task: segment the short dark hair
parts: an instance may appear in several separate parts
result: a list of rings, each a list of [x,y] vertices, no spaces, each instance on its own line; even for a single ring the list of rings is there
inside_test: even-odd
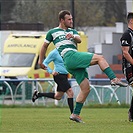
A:
[[[59,18],[59,22],[60,20],[65,18],[65,15],[71,15],[70,11],[66,10],[61,10],[63,11],[60,11],[58,16]]]
[[[129,12],[127,16],[127,21],[129,24],[130,19],[133,19],[133,12]]]

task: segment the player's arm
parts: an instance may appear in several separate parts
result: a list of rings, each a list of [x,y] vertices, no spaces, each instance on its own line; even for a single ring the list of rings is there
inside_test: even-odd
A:
[[[74,34],[68,33],[66,36],[67,39],[71,39],[71,37],[76,44],[78,43],[81,43],[81,39],[79,33],[78,35],[77,29],[76,31],[74,28],[73,33]]]
[[[44,59],[43,63],[47,68],[47,72],[51,74],[52,74],[53,70],[49,67],[50,61],[51,63],[54,59],[55,58],[53,52],[50,52],[46,58]]]
[[[73,38],[76,43],[81,43],[81,39],[80,36],[74,36],[74,38]]]
[[[78,32],[76,31],[78,30],[74,30],[73,33],[73,38],[76,44],[77,43],[81,43],[81,38]]]
[[[129,46],[122,46],[122,49],[123,55],[126,59],[126,60],[132,64],[133,66],[133,59],[130,55],[128,51],[129,51]]]
[[[76,43],[81,43],[81,39],[80,36],[77,35],[77,36],[70,33],[69,32],[66,36],[66,37],[68,40],[72,38],[75,42]]]
[[[49,44],[45,42],[44,43],[42,47],[40,52],[39,59],[38,63],[42,69],[46,69],[46,67],[43,63],[44,57],[45,55]]]
[[[121,47],[123,55],[127,61],[131,63],[133,66],[133,59],[129,53],[131,42],[131,37],[129,33],[127,32],[125,32],[120,40],[121,42]]]
[[[54,71],[50,68],[48,64],[53,61],[56,56],[53,52],[54,51],[50,52],[48,56],[47,56],[43,62],[43,63],[47,68],[47,72],[53,75],[54,76],[58,75],[59,73]]]
[[[53,40],[53,38],[51,34],[51,30],[49,31],[48,32],[45,39],[44,44],[43,44],[41,49],[38,63],[42,69],[47,69],[47,68],[43,63],[44,57],[46,53],[47,49],[49,45]]]
[[[54,76],[58,75],[59,73],[55,71],[53,71],[52,74]]]

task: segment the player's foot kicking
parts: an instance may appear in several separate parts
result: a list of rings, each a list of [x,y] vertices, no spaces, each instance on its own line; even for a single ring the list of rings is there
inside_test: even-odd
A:
[[[70,114],[72,115],[69,117],[69,119],[79,123],[86,123],[82,121],[79,115],[74,114]]]
[[[111,85],[113,86],[118,85],[122,87],[127,87],[129,85],[121,81],[117,78],[115,78],[111,80]]]
[[[36,90],[35,89],[32,97],[32,102],[35,102],[36,99],[38,99],[38,91]]]
[[[128,113],[128,117],[130,122],[133,122],[133,115],[132,117],[130,110]]]

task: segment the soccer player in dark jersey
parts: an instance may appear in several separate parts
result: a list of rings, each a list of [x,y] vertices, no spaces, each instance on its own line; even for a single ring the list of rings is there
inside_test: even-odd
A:
[[[129,12],[127,16],[127,20],[128,26],[127,30],[124,32],[120,40],[121,41],[121,45],[123,56],[123,60],[122,64],[123,68],[123,73],[124,73],[129,84],[133,87],[133,12]],[[132,98],[131,103],[128,113],[130,123],[131,122],[133,122],[133,95]]]

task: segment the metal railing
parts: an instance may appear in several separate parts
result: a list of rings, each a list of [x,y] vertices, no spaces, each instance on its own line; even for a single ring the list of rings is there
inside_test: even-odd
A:
[[[40,79],[10,79],[4,78],[6,79],[0,79],[0,83],[4,84],[8,90],[10,94],[10,95],[7,96],[6,94],[0,95],[0,100],[2,104],[5,104],[5,99],[9,99],[10,100],[10,104],[16,104],[17,98],[21,99],[19,104],[21,104],[23,105],[27,103],[25,91],[27,88],[25,87],[25,83],[28,82],[30,82],[32,87],[31,88],[31,95],[32,95],[35,88],[40,91],[43,92],[43,88],[40,82],[47,82],[49,86],[51,86],[50,90],[51,89],[54,91],[56,91],[56,85],[53,80],[52,78]],[[108,94],[109,100],[106,102],[111,103],[114,99],[115,103],[116,101],[120,106],[121,102],[118,95],[117,91],[122,89],[126,92],[124,94],[125,100],[124,98],[126,104],[130,104],[131,95],[132,91],[132,89],[130,86],[122,88],[118,86],[115,86],[113,87],[109,85],[95,85],[91,84],[90,86],[91,90],[92,93],[89,94],[85,102],[85,104],[92,103],[90,102],[95,103],[95,101],[100,104],[104,104],[105,102],[104,97],[106,97],[105,92],[103,91],[107,90],[110,91],[110,94]],[[80,89],[79,86],[75,80],[76,79],[69,79],[72,88],[74,92],[74,98],[75,100],[78,94]],[[95,81],[96,82],[100,82],[104,84],[104,82],[107,82],[111,80],[107,79],[89,79],[90,83]],[[38,100],[37,104],[39,104],[39,100],[40,101],[44,104],[42,105],[46,105],[47,99],[43,97],[42,98]],[[12,82],[18,82],[17,86],[15,88],[13,93],[13,87],[9,84]],[[66,94],[65,94],[62,100],[62,106],[66,104],[67,98]],[[21,86],[21,94],[18,95],[17,93],[20,88]],[[54,104],[57,105],[58,105],[58,101],[56,100],[54,100]],[[2,93],[2,88],[3,86],[1,85],[1,91]],[[30,98],[30,103],[33,104]],[[127,80],[123,79],[121,80],[125,81]],[[48,91],[49,91],[48,87],[47,90]],[[90,98],[93,97],[92,99]],[[123,101],[122,102],[123,104]]]

